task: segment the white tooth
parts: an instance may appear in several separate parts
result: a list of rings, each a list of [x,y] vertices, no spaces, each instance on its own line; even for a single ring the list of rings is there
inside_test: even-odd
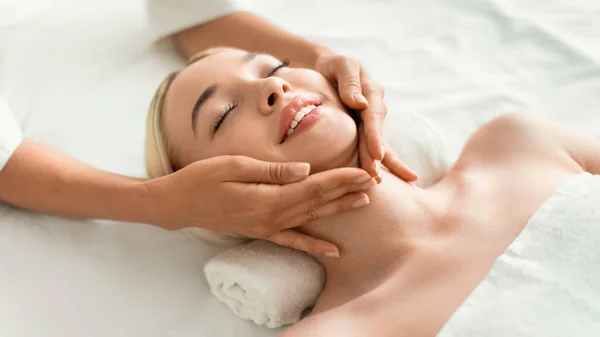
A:
[[[291,128],[295,128],[298,124],[298,122],[294,120],[291,122]]]
[[[309,113],[310,113],[311,110],[314,109],[315,106],[314,105],[310,105],[305,107],[300,111],[303,111],[305,115]]]
[[[294,117],[294,120],[298,122],[300,122],[304,116],[305,116],[311,112],[316,106],[312,105],[311,105],[303,107],[300,111],[298,111]]]
[[[298,111],[295,115],[293,120],[298,121],[296,122],[300,122],[304,116],[303,110],[299,110],[301,111]]]
[[[315,107],[316,109],[316,106],[312,105],[306,107],[304,108],[308,111],[307,112],[306,114],[310,113]]]
[[[287,135],[288,136],[290,136],[294,130],[295,129],[290,128],[289,130],[288,128]]]

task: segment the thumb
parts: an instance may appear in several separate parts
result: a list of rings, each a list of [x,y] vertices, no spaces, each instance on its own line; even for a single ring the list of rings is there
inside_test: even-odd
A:
[[[353,68],[346,66],[339,71],[338,78],[338,88],[339,94],[344,104],[354,109],[361,110],[368,107],[368,100],[363,96],[360,78],[360,68]]]
[[[252,158],[239,156],[233,158],[228,168],[229,177],[225,177],[225,181],[230,181],[250,183],[277,184],[285,184],[295,182],[306,178],[310,172],[310,165],[307,163],[280,163],[260,161]]]

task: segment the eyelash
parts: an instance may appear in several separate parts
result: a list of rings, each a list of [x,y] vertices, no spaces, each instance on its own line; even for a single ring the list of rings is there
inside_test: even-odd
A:
[[[235,109],[238,105],[238,103],[234,102],[228,105],[219,115],[211,127],[212,133],[214,135],[231,111]],[[269,73],[267,77],[270,77],[274,75],[279,69],[284,68],[289,66],[290,62],[290,61],[286,59],[277,66]]]
[[[219,115],[217,119],[215,121],[212,126],[212,133],[215,134],[229,113],[230,112],[238,106],[238,104],[236,103],[230,103]]]
[[[270,77],[274,75],[279,69],[287,67],[290,65],[290,61],[286,59],[284,59],[282,63],[281,63],[277,66],[269,73],[267,77]]]

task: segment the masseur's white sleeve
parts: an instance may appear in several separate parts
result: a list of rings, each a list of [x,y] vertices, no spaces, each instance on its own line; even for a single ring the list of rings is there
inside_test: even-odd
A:
[[[23,139],[22,133],[8,106],[0,96],[0,171],[2,170]]]
[[[242,4],[242,0],[146,0],[148,16],[152,33],[153,40],[156,41],[175,33],[232,13],[247,10]]]

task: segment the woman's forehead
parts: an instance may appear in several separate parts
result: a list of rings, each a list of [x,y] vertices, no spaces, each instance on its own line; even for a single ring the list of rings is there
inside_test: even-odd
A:
[[[181,71],[180,71],[171,84],[166,96],[166,106],[170,105],[169,101],[177,101],[181,103],[188,100],[202,92],[205,88],[224,77],[228,73],[237,73],[241,66],[240,60],[246,52],[230,49],[216,52],[191,64]]]
[[[268,54],[248,52],[243,50],[232,48],[218,48],[212,53],[206,55],[193,62],[184,69],[176,76],[171,85],[166,100],[173,99],[173,96],[177,96],[177,100],[182,99],[184,95],[196,94],[200,90],[201,93],[204,88],[221,81],[231,75],[235,76],[241,73],[243,68],[249,63],[258,58],[265,58],[276,59]]]
[[[227,48],[223,48],[205,56],[190,64],[180,72],[178,77],[183,78],[202,76],[203,77],[210,77],[206,75],[218,73],[219,71],[232,70],[242,65],[241,59],[248,53],[237,49]]]
[[[242,50],[231,48],[220,48],[219,50],[207,55],[192,63],[182,70],[171,84],[174,89],[183,84],[186,86],[191,84],[190,81],[196,85],[200,85],[205,82],[207,86],[214,82],[219,80],[223,76],[230,74],[239,74],[242,70],[242,68],[256,58],[261,57],[273,58],[272,56],[259,53],[250,53]]]

